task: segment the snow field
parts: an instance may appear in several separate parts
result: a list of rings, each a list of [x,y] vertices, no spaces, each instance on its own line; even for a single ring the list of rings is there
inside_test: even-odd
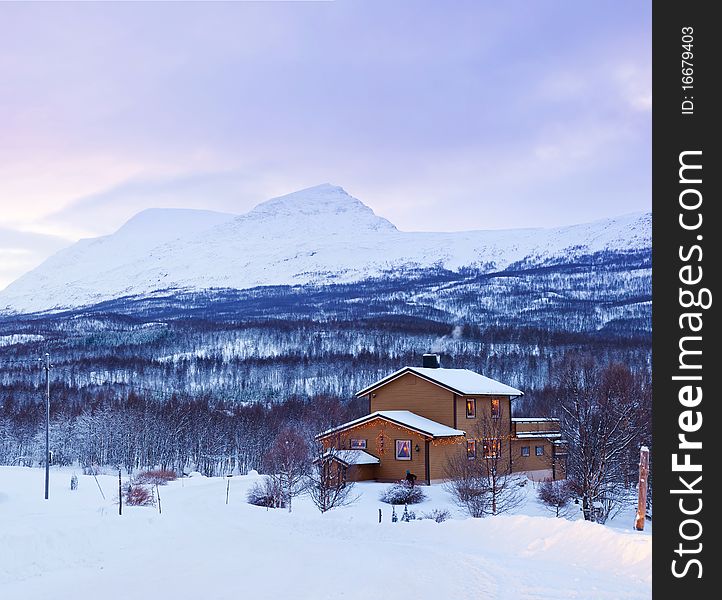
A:
[[[441,486],[426,488],[428,500],[411,508],[418,516],[435,508],[450,508],[454,518],[441,524],[428,520],[391,523],[391,507],[377,500],[386,485],[374,483],[357,484],[358,502],[321,515],[306,497],[294,498],[292,513],[255,507],[245,503],[246,492],[259,477],[254,474],[230,478],[229,505],[225,505],[227,478],[189,477],[160,487],[163,515],[152,507],[124,507],[123,516],[116,514],[117,475],[98,475],[106,500],[102,498],[93,478],[71,469],[51,470],[51,500],[43,500],[43,470],[0,466],[0,599],[97,599],[110,600],[146,595],[158,600],[266,598],[305,599],[414,598],[498,600],[511,599],[564,599],[615,600],[651,598],[651,533],[632,531],[632,514],[622,516],[610,526],[552,518],[536,501],[531,483],[526,504],[516,514],[479,519],[463,518]],[[78,473],[79,490],[69,491],[72,472]],[[378,508],[383,510],[382,524],[378,524]]]

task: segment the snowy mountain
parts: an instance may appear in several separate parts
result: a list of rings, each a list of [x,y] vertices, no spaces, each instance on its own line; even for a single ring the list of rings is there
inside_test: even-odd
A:
[[[471,269],[480,273],[502,271],[514,265],[535,266],[564,263],[603,252],[632,253],[651,249],[651,214],[636,214],[568,227],[443,233],[403,232],[338,186],[323,184],[264,202],[241,216],[197,210],[153,209],[139,213],[112,235],[81,241],[60,252],[0,291],[0,312],[23,313],[91,305],[121,297],[144,297],[159,292],[195,292],[217,288],[242,290],[262,286],[347,283],[382,277],[404,277],[431,269],[453,271]]]

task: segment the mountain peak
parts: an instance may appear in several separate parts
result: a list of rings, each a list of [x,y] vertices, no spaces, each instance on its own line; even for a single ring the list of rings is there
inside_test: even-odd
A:
[[[299,220],[327,227],[333,225],[332,231],[346,230],[350,227],[356,228],[360,231],[366,229],[377,231],[397,231],[395,226],[387,220],[376,215],[371,208],[346,192],[342,187],[328,183],[323,183],[262,202],[238,220],[273,221],[277,228],[280,224],[279,220],[292,219],[293,228],[298,230]]]
[[[349,283],[379,277],[405,277],[409,274],[442,268],[453,272],[464,268],[501,271],[513,264],[539,265],[605,251],[629,252],[651,248],[650,215],[636,215],[559,228],[445,233],[401,232],[339,186],[325,183],[263,202],[242,216],[200,210],[152,209],[139,213],[114,234],[82,241],[59,252],[0,292],[0,312],[32,312],[90,305],[127,296],[141,297],[159,292],[211,290],[217,288],[246,289],[263,286]]]

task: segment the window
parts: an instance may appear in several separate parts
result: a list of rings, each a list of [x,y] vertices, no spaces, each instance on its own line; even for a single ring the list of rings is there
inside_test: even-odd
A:
[[[530,455],[530,447],[528,446],[525,446],[521,447],[521,456],[524,457],[529,457]]]
[[[470,460],[474,460],[476,457],[476,441],[474,440],[468,440],[467,443],[467,459]]]
[[[543,456],[544,454],[544,447],[542,446],[535,446],[535,455],[538,456]]]
[[[500,454],[500,441],[495,439],[488,440],[483,440],[483,458],[497,458]]]
[[[497,398],[492,398],[491,401],[491,417],[497,420],[500,416],[500,400]]]
[[[411,440],[406,439],[402,440],[395,440],[395,456],[397,460],[411,460]]]
[[[350,442],[350,448],[353,449],[366,449],[367,447],[367,440],[365,439],[351,439]]]
[[[466,418],[472,419],[476,417],[476,399],[466,399]]]

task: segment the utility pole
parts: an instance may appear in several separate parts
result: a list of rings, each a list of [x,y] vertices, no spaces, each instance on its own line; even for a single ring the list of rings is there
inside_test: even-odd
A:
[[[44,367],[46,379],[46,412],[45,435],[45,500],[49,499],[49,464],[50,460],[49,437],[50,405],[50,383],[49,374],[51,366],[49,353],[45,353],[45,362]]]

